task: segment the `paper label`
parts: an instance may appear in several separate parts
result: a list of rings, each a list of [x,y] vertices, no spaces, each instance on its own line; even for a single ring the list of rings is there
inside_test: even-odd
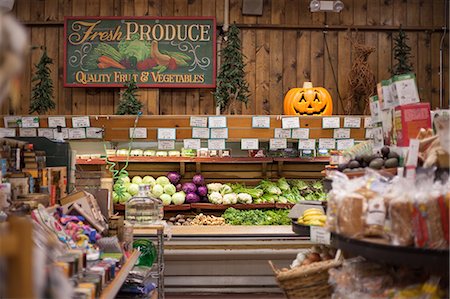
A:
[[[367,209],[366,222],[367,225],[373,225],[382,226],[383,228],[386,218],[386,209],[383,197],[378,196],[368,201]]]
[[[158,150],[171,150],[175,148],[175,140],[158,140]]]
[[[175,140],[176,138],[176,129],[174,128],[158,128],[157,135],[157,139],[160,140]]]
[[[350,138],[351,132],[351,130],[349,129],[339,128],[341,129],[334,129],[333,136],[333,138],[337,139],[341,139]]]
[[[370,109],[371,113],[372,123],[380,122],[381,121],[380,117],[381,111],[380,103],[378,97],[379,96],[374,96],[370,97]]]
[[[287,148],[287,139],[281,138],[272,138],[274,139],[270,139],[270,145],[269,143],[270,150],[274,150],[283,149]]]
[[[90,127],[86,128],[86,138],[93,139],[102,139],[103,137],[103,129],[98,127]]]
[[[384,79],[382,82],[382,85],[381,90],[383,97],[383,102],[382,109],[386,109],[393,108],[399,104],[397,102],[396,104],[395,98],[396,97],[392,96],[391,91],[390,82],[384,83]]]
[[[30,116],[32,117],[26,116],[28,117],[22,117],[21,122],[22,120],[22,127],[25,128],[38,128],[39,126],[39,117]]]
[[[147,128],[143,128],[138,127],[134,128],[129,128],[129,138],[140,139],[146,139],[147,137]]]
[[[14,128],[0,128],[0,136],[1,138],[8,137],[15,137],[16,135],[16,129]]]
[[[290,138],[297,139],[308,139],[309,137],[309,128],[295,128],[297,129],[292,129],[292,137]]]
[[[19,131],[19,136],[22,137],[36,137],[37,135],[37,130],[34,128],[20,128]]]
[[[381,149],[384,145],[384,140],[382,127],[374,127],[376,128],[372,128],[373,135],[374,149]]]
[[[361,126],[361,118],[359,117],[344,117],[344,128],[360,128]]]
[[[364,118],[364,128],[372,128],[373,126],[372,118],[369,116],[368,116]]]
[[[274,133],[274,138],[291,138],[291,129],[287,129],[275,128]]]
[[[241,149],[244,150],[258,150],[259,148],[259,140],[255,138],[250,138],[246,139],[241,139]]]
[[[49,139],[54,139],[54,133],[52,128],[38,128],[38,136],[41,137],[45,137]]]
[[[210,136],[210,129],[208,128],[194,128],[196,127],[192,128],[192,138],[203,139],[208,139]]]
[[[208,119],[209,118],[205,117],[191,116],[190,119],[190,126],[193,127],[207,127]]]
[[[59,126],[64,127],[66,127],[66,120],[64,116],[59,116],[53,117],[55,116],[49,116],[48,119],[48,127],[51,128],[55,128]]]
[[[298,143],[298,149],[313,150],[316,148],[316,140],[314,139],[300,139]]]
[[[62,127],[61,132],[60,134],[57,129],[53,129],[54,138],[57,139],[69,139],[69,137],[68,128],[63,128]]]
[[[226,148],[225,141],[225,139],[209,139],[208,142],[208,149],[211,150],[222,150]]]
[[[336,140],[333,138],[320,138],[319,141],[319,149],[335,149],[336,147]]]
[[[208,119],[209,127],[212,128],[223,128],[227,127],[227,118],[224,116],[209,116]]]
[[[270,117],[268,116],[253,116],[252,119],[252,127],[255,128],[270,128]]]
[[[194,149],[196,150],[201,148],[201,140],[199,139],[184,139],[183,142],[183,147],[186,149]]]
[[[77,117],[72,117],[72,127],[74,128],[78,128],[89,127],[90,125],[90,123],[89,116],[75,116]]]
[[[310,226],[310,241],[313,243],[321,244],[330,245],[331,235],[329,231],[326,228],[318,226]]]
[[[86,132],[85,128],[69,128],[69,132],[68,130],[69,135],[69,139],[86,139]]]
[[[410,139],[410,143],[409,144],[407,162],[406,160],[405,166],[410,167],[416,167],[417,165],[419,149],[420,141],[417,139]]]
[[[282,120],[282,128],[284,129],[288,129],[299,128],[300,126],[300,121],[299,117],[283,117]]]
[[[338,117],[323,117],[322,120],[322,128],[340,128],[340,118]]]
[[[227,139],[228,137],[228,128],[211,128],[210,131],[210,138],[213,139]]]
[[[19,116],[5,116],[4,119],[4,127],[7,128],[14,128],[21,127],[21,122],[22,124],[21,118],[23,117]]]
[[[365,129],[365,138],[368,139],[373,139],[373,128],[369,128]]]
[[[350,148],[354,146],[354,139],[340,139],[336,141],[337,145],[337,150],[345,150]]]

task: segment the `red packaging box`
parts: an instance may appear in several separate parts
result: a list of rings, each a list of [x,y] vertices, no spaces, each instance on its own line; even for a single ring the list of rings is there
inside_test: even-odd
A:
[[[409,146],[409,140],[416,138],[421,128],[427,129],[432,127],[431,126],[430,103],[417,103],[413,104],[398,106],[395,108],[394,119],[394,128],[396,136],[396,142],[397,146],[405,147]]]

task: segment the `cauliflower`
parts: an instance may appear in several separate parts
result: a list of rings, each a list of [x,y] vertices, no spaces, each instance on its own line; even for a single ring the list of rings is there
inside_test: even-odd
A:
[[[244,193],[239,193],[237,196],[238,203],[239,202],[243,204],[251,204],[252,202],[252,198],[250,194]]]
[[[236,193],[228,193],[223,196],[223,204],[236,204],[237,202],[237,197]]]
[[[223,184],[219,183],[209,183],[211,184],[207,184],[207,188],[209,193],[216,192],[220,192],[221,188],[222,188]]]
[[[208,198],[211,203],[217,204],[221,204],[223,203],[223,199],[221,194],[218,192],[215,191],[208,195]]]

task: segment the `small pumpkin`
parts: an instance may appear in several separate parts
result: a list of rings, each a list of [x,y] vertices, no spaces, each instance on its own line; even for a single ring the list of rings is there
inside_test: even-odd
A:
[[[289,90],[284,98],[284,115],[332,115],[332,99],[330,94],[325,88],[321,87],[313,87],[312,82],[304,82],[303,88],[294,88]]]

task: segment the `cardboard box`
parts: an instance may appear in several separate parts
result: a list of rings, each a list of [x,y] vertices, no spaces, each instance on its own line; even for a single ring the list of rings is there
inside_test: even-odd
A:
[[[430,103],[419,103],[415,104],[412,104],[395,107],[394,120],[394,128],[396,135],[396,145],[401,147],[405,147],[409,146],[409,140],[415,138],[419,132],[421,128],[427,129],[431,127],[431,122]]]

